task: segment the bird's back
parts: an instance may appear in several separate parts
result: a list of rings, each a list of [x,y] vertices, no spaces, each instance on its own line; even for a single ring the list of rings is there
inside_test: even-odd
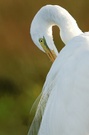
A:
[[[62,50],[53,64],[47,76],[47,78],[44,87],[43,93],[46,94],[50,91],[50,94],[48,99],[46,105],[39,130],[38,135],[88,135],[89,133],[89,34],[87,33],[88,34],[83,34],[72,39]]]

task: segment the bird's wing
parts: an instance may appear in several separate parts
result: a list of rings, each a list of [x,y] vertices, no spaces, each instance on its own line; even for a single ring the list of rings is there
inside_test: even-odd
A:
[[[42,92],[38,98],[40,97],[40,99],[39,103],[37,107],[36,113],[32,123],[30,129],[28,133],[28,135],[37,135],[37,134],[39,130],[40,125],[42,118],[46,105],[47,102],[51,91],[53,86],[53,82],[49,83],[45,82]],[[36,103],[33,105],[33,109],[34,107],[34,106]]]
[[[77,37],[70,42],[69,45],[65,46],[65,48],[61,51],[56,60],[53,64],[47,76],[46,81],[43,88],[41,95],[41,96],[37,109],[35,116],[29,131],[28,134],[29,135],[37,135],[39,131],[40,126],[43,115],[45,113],[45,109],[52,91],[53,91],[53,89],[57,82],[58,79],[62,77],[62,76],[60,76],[62,72],[62,75],[63,75],[63,72],[61,71],[65,71],[61,69],[63,69],[64,66],[66,72],[66,63],[71,60],[70,59],[71,57],[74,58],[73,60],[75,63],[76,66],[79,61],[77,61],[77,56],[80,56],[80,58],[86,55],[85,59],[86,57],[87,59],[87,53],[85,52],[89,51],[89,38],[88,34],[83,34],[85,35],[82,35],[78,37]],[[88,62],[84,62],[87,63],[88,65]],[[87,73],[87,70],[83,70],[86,71]],[[71,65],[70,63],[69,66]],[[72,42],[72,46],[71,44]],[[88,66],[89,68],[89,65]]]

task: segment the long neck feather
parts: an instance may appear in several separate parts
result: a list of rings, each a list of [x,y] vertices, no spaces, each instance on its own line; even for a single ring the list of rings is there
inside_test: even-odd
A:
[[[60,31],[60,35],[62,40],[65,44],[74,37],[81,34],[82,32],[79,28],[75,20],[68,12],[69,11],[67,11],[63,8],[59,6],[55,5],[56,6],[48,5],[45,7],[43,7],[43,13],[42,11],[43,21],[45,21],[45,23],[46,27],[49,31],[50,29],[53,25],[57,25],[59,27]]]

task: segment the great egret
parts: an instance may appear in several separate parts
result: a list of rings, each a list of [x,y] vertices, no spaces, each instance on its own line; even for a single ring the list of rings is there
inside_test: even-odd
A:
[[[79,28],[74,18],[63,8],[59,6],[55,5],[49,5],[42,7],[38,12],[34,18],[31,25],[31,36],[34,42],[38,47],[38,48],[47,53],[47,54],[52,61],[54,61],[50,70],[48,74],[41,94],[41,98],[39,102],[35,116],[30,129],[28,135],[79,135],[89,135],[89,33],[83,33]],[[53,41],[52,34],[52,27],[53,25],[57,25],[60,29],[60,35],[62,40],[65,44],[64,48],[61,50],[59,54],[58,53]]]

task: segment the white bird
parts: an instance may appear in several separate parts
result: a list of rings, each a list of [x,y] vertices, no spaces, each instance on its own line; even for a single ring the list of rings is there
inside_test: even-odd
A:
[[[78,26],[74,18],[63,8],[59,6],[55,5],[48,5],[41,8],[33,19],[30,30],[31,36],[34,42],[38,47],[38,48],[47,53],[47,54],[52,61],[54,61],[50,70],[48,74],[41,94],[41,98],[39,102],[35,116],[29,131],[28,135],[89,135],[89,33],[83,33]],[[53,25],[57,25],[59,27],[60,31],[60,36],[65,45],[63,49],[58,53],[53,41],[52,34],[52,27]]]

